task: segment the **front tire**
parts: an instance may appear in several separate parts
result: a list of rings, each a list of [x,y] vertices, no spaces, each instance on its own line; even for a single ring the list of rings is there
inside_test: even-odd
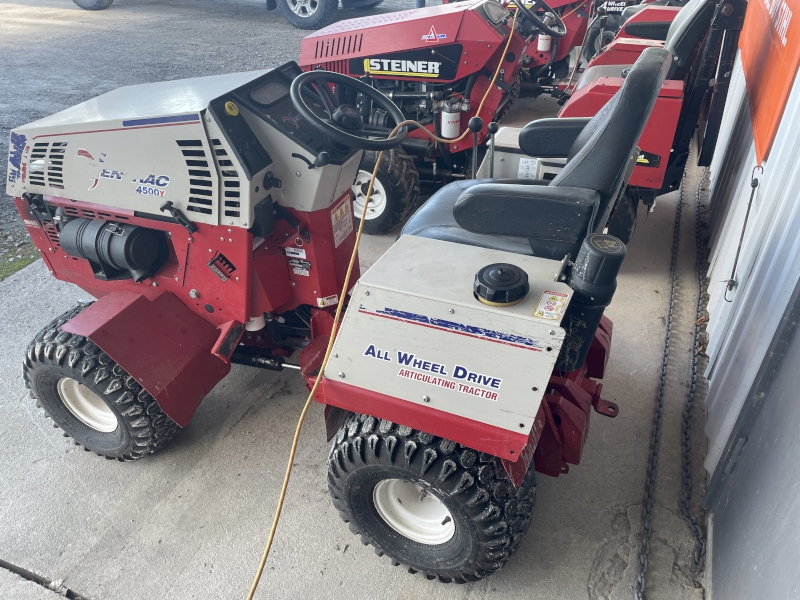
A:
[[[329,23],[332,19],[338,7],[338,0],[277,0],[278,7],[286,20],[296,28],[305,30],[321,28]]]
[[[397,226],[413,209],[420,191],[418,172],[411,157],[399,147],[384,152],[374,185],[372,195],[369,204],[366,208],[366,220],[364,224],[364,232],[375,235],[389,232]],[[379,152],[365,150],[353,188],[354,215],[357,227],[364,211],[369,183]]]
[[[31,395],[59,428],[77,444],[108,459],[135,460],[161,449],[172,440],[179,428],[161,409],[153,397],[105,353],[89,339],[63,331],[63,325],[83,310],[84,306],[78,306],[63,314],[46,326],[28,346],[23,368],[24,381]]]
[[[328,463],[328,486],[335,507],[354,534],[359,535],[364,544],[372,544],[379,556],[386,554],[395,566],[402,565],[411,573],[421,572],[429,579],[461,583],[482,579],[502,568],[519,546],[530,525],[536,491],[533,465],[529,470],[522,485],[517,489],[510,482],[499,459],[464,447],[451,441],[366,415],[352,415],[339,430],[330,453]]]
[[[76,5],[85,10],[96,11],[103,10],[111,6],[114,0],[73,0]]]

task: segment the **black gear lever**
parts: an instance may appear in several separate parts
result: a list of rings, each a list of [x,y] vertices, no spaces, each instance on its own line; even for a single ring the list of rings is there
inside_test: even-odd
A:
[[[473,132],[472,155],[472,178],[475,179],[477,174],[477,156],[478,134],[483,128],[484,123],[483,119],[478,116],[474,116],[469,120],[468,125],[469,130]]]
[[[494,165],[495,143],[495,134],[499,131],[499,126],[496,122],[492,121],[487,127],[487,131],[489,136],[490,142],[490,151],[489,164],[489,177],[494,179]]]

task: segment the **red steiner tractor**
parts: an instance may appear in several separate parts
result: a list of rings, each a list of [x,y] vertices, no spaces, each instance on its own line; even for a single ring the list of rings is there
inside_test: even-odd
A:
[[[304,70],[324,69],[361,79],[393,100],[406,118],[413,119],[444,139],[458,138],[466,129],[470,118],[480,115],[485,125],[477,134],[478,145],[486,139],[488,123],[501,120],[519,96],[521,74],[523,70],[536,80],[550,73],[554,64],[565,66],[570,48],[581,42],[587,18],[570,8],[574,3],[559,0],[551,7],[537,0],[529,8],[522,4],[516,20],[516,32],[510,32],[514,13],[497,2],[471,0],[443,5],[341,21],[307,36],[302,42],[299,63]],[[364,227],[367,233],[384,233],[394,228],[413,210],[421,181],[433,185],[431,191],[447,181],[468,177],[474,136],[452,143],[433,143],[425,132],[412,129],[401,146],[384,154]],[[363,215],[364,198],[377,156],[376,151],[367,151],[354,186],[354,211],[357,218]],[[364,125],[377,135],[387,135],[395,124],[384,110],[367,102],[360,103]],[[498,67],[499,71],[493,90],[486,92]]]
[[[302,72],[295,62],[270,70],[124,87],[11,131],[7,188],[48,270],[58,279],[74,283],[97,298],[54,319],[31,342],[24,357],[23,374],[32,396],[75,443],[111,460],[136,460],[164,447],[189,422],[204,396],[230,372],[232,363],[274,370],[297,369],[311,387],[319,378],[328,438],[334,440],[328,463],[328,486],[339,513],[363,539],[408,569],[442,581],[475,581],[500,569],[518,547],[530,524],[535,497],[534,470],[556,477],[580,462],[592,410],[613,417],[619,409],[601,398],[601,380],[609,356],[612,326],[602,313],[612,298],[626,246],[602,231],[621,196],[637,155],[636,144],[665,77],[670,57],[663,49],[644,51],[619,92],[574,145],[575,157],[550,184],[522,185],[499,182],[456,182],[442,188],[412,217],[398,242],[343,295],[342,288],[356,241],[351,190],[364,150],[391,150],[405,141],[405,128],[382,140],[362,124],[360,106],[341,101],[352,93],[399,124],[405,116],[391,100],[370,85],[346,75],[322,71]],[[339,302],[348,304],[325,370],[321,369]],[[493,29],[500,5],[484,0],[470,10]]]

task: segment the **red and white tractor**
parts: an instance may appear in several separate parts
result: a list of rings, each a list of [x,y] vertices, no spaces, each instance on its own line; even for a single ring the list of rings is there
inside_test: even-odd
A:
[[[303,72],[295,62],[270,70],[124,87],[11,131],[7,188],[47,268],[58,279],[76,284],[98,299],[55,318],[29,343],[22,370],[31,394],[64,433],[87,450],[116,461],[136,460],[164,447],[191,419],[204,396],[230,372],[232,363],[274,370],[297,369],[311,387],[317,381],[331,447],[327,477],[334,504],[355,533],[410,571],[445,581],[474,581],[504,566],[529,528],[535,497],[534,470],[556,477],[580,462],[592,411],[616,417],[618,406],[601,398],[602,380],[609,355],[613,325],[602,314],[612,297],[626,246],[602,231],[622,195],[637,154],[636,146],[672,59],[663,49],[645,50],[605,112],[590,120],[573,146],[575,156],[550,183],[455,182],[439,190],[408,223],[400,240],[354,285],[342,290],[356,240],[351,191],[364,150],[393,150],[405,141],[405,128],[383,139],[361,124],[362,107],[340,100],[351,92],[399,124],[405,115],[385,94],[350,76],[322,71]],[[326,366],[322,369],[339,303],[347,305]]]

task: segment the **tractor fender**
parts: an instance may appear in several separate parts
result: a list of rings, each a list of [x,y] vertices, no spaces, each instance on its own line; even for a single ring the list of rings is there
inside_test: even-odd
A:
[[[190,310],[172,293],[164,292],[152,300],[133,292],[111,292],[90,305],[63,326],[65,331],[88,338],[107,354],[152,395],[165,413],[182,428],[187,425],[202,400],[230,370],[229,358],[239,341],[243,328],[241,324],[232,322],[217,328]]]

